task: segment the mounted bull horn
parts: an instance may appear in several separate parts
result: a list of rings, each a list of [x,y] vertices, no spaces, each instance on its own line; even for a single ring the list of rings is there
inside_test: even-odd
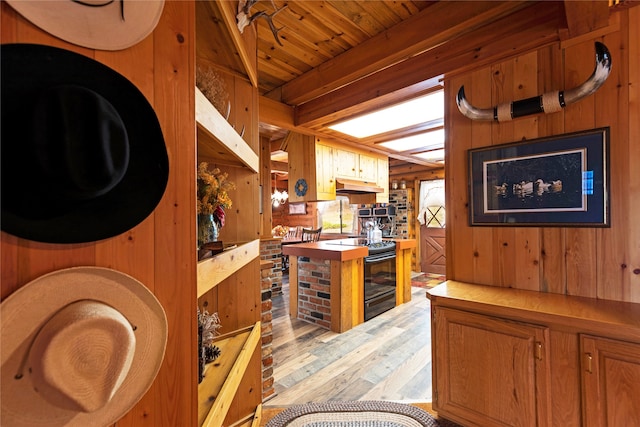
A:
[[[465,97],[464,86],[459,89],[456,101],[460,112],[465,116],[474,120],[495,120],[499,122],[506,121],[525,116],[544,112],[550,113],[559,111],[567,105],[574,103],[595,92],[607,79],[611,70],[611,59],[610,52],[604,44],[596,41],[595,45],[596,55],[596,66],[590,78],[579,86],[569,90],[548,92],[539,96],[498,105],[491,109],[479,109],[470,104]]]

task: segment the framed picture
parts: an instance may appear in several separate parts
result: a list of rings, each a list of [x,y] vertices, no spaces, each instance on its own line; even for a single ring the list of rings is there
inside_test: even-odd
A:
[[[592,130],[469,150],[470,226],[552,226],[609,227],[609,127]]]
[[[306,203],[304,202],[302,203],[290,203],[289,206],[289,214],[293,215],[300,214],[306,214]]]

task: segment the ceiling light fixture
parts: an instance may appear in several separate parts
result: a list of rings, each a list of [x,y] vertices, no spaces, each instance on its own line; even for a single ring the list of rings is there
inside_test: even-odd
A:
[[[285,189],[282,192],[277,189],[277,174],[275,174],[274,183],[274,190],[271,196],[271,200],[273,207],[277,207],[285,203],[288,199],[288,193]]]

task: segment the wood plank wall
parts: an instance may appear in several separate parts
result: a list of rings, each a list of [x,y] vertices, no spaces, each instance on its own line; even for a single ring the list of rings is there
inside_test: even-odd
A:
[[[637,219],[640,211],[640,51],[640,8],[630,8],[611,15],[609,26],[587,35],[557,43],[478,70],[446,77],[446,111],[447,153],[445,174],[447,178],[447,278],[467,282],[623,301],[640,302],[640,223]],[[469,227],[468,222],[467,149],[590,129],[605,126],[611,127],[610,167],[611,177],[611,228],[498,227]],[[495,105],[538,95],[548,91],[575,87],[590,76],[594,67],[594,41],[601,41],[610,49],[612,57],[612,72],[605,84],[593,95],[555,114],[537,115],[501,123],[473,121],[461,115],[456,106],[455,95],[463,84],[468,98],[478,108],[489,108]]]
[[[49,35],[31,24],[2,1],[1,10],[1,43],[21,42],[51,45],[75,51],[95,59],[115,69],[133,82],[153,105],[162,127],[169,156],[170,168],[169,182],[164,196],[152,215],[136,227],[121,235],[94,243],[66,245],[41,244],[1,233],[1,294],[4,299],[18,288],[45,273],[64,268],[83,265],[109,267],[131,275],[151,289],[163,306],[168,318],[169,332],[167,349],[162,367],[151,388],[137,405],[118,422],[118,426],[183,426],[196,424],[197,381],[196,328],[195,306],[196,296],[195,217],[195,127],[194,96],[195,8],[193,2],[166,2],[161,20],[152,35],[133,47],[117,52],[97,51],[72,45]]]

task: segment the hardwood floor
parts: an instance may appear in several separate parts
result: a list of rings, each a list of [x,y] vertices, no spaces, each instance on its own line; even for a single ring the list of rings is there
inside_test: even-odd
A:
[[[288,312],[288,283],[283,283],[283,295],[273,297],[273,339],[274,373],[276,396],[264,402],[265,407],[333,400],[386,400],[406,402],[431,402],[430,306],[424,288],[412,288],[412,301],[384,313],[342,334],[335,333],[297,319],[290,319]]]

